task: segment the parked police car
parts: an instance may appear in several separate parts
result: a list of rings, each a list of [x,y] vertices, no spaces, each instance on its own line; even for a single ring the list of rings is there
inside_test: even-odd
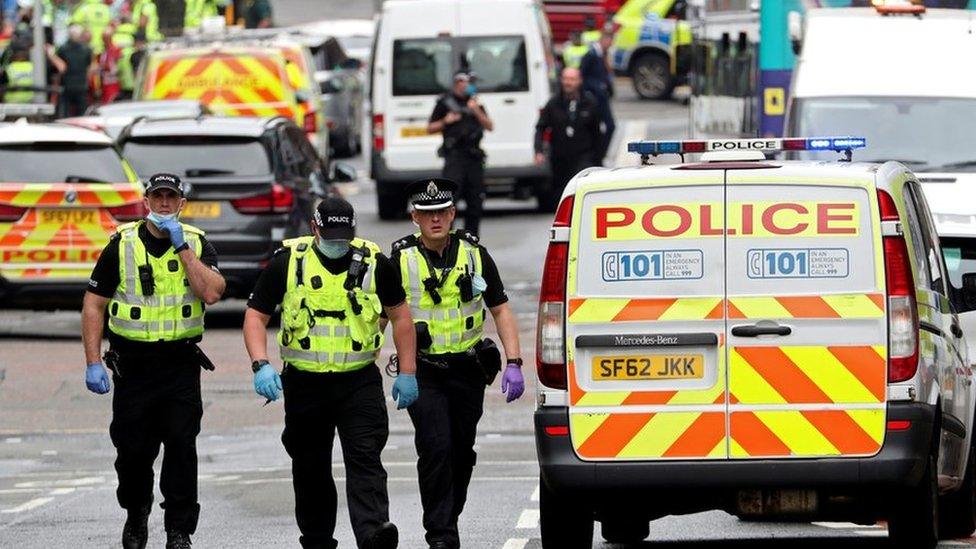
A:
[[[939,537],[969,536],[974,530],[973,375],[957,313],[972,307],[972,289],[951,295],[939,240],[917,178],[900,163],[767,161],[764,152],[819,149],[849,152],[865,144],[858,138],[778,139],[633,143],[628,147],[645,158],[662,153],[705,153],[700,162],[582,171],[567,187],[552,227],[541,292],[538,339],[539,406],[534,419],[541,472],[541,531],[544,548],[590,547],[595,519],[602,523],[602,537],[611,542],[635,542],[647,536],[649,519],[717,508],[749,519],[841,520],[867,524],[886,518],[892,540],[898,547],[933,547]]]

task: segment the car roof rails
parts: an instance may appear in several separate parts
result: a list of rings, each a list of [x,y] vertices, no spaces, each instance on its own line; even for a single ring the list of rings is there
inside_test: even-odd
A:
[[[0,121],[7,121],[17,119],[26,119],[32,122],[45,122],[53,120],[55,112],[55,107],[51,104],[0,103]]]

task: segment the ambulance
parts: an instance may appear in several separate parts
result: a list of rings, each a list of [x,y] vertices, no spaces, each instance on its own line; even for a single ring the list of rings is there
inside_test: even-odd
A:
[[[61,308],[79,308],[93,265],[119,224],[140,219],[146,215],[143,202],[143,188],[134,171],[121,156],[108,136],[102,133],[58,123],[34,124],[22,119],[12,123],[0,123],[0,307],[40,309]]]
[[[975,274],[964,274],[968,290],[950,294],[940,242],[917,177],[901,163],[851,163],[852,151],[867,145],[862,137],[826,137],[631,143],[627,148],[641,156],[643,166],[583,170],[566,187],[552,225],[541,288],[537,338],[538,396],[535,425],[540,474],[541,537],[544,548],[591,547],[596,520],[606,541],[631,544],[648,537],[650,519],[716,509],[750,520],[845,521],[868,525],[884,519],[895,547],[933,548],[939,538],[969,536],[974,530],[973,373],[957,314],[974,307]],[[834,151],[842,161],[775,161],[768,155],[799,150]],[[648,165],[663,153],[683,156],[680,164]]]

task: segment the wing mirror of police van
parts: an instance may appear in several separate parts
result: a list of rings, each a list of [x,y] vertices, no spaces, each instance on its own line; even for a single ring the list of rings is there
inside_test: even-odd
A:
[[[359,59],[353,58],[346,58],[338,64],[338,67],[346,70],[350,70],[355,71],[359,70],[363,67],[363,63]]]
[[[310,100],[310,94],[303,90],[295,90],[295,97],[296,101],[302,103],[306,102]]]
[[[332,94],[339,93],[343,88],[343,84],[341,80],[337,78],[330,78],[320,84],[321,93],[326,94]]]
[[[976,310],[976,273],[965,273],[962,277],[963,286],[962,291],[963,311],[958,312],[964,312]]]
[[[358,175],[356,169],[347,163],[341,162],[332,162],[329,169],[330,175],[330,181],[336,183],[347,183],[356,181]]]

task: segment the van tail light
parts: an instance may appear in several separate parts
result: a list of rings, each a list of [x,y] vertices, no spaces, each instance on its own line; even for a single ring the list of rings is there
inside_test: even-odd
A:
[[[545,386],[558,389],[567,389],[567,371],[565,341],[566,284],[569,246],[567,242],[557,242],[550,242],[545,260],[540,296],[537,332],[537,371],[539,381]],[[563,200],[558,208],[552,227],[569,227],[574,199],[572,195]]]
[[[889,349],[888,382],[898,382],[910,379],[916,374],[919,354],[918,330],[919,326],[914,280],[906,241],[903,235],[884,235],[883,239],[888,307],[889,331]],[[878,196],[882,222],[900,221],[893,198],[886,191],[878,190]]]
[[[373,150],[377,152],[382,152],[385,148],[385,139],[384,135],[385,129],[384,114],[374,114],[372,118],[372,126]]]
[[[271,192],[233,200],[231,202],[233,206],[239,213],[248,214],[275,214],[288,213],[292,208],[294,200],[294,195],[292,190],[277,183],[273,183]]]
[[[318,130],[318,126],[317,117],[315,112],[305,112],[303,120],[303,125],[304,131],[308,134],[315,134]]]
[[[107,208],[109,213],[116,221],[125,222],[137,221],[142,219],[148,214],[143,201],[139,201],[123,205]]]
[[[27,210],[27,207],[22,207],[10,205],[0,204],[0,222],[14,222],[18,221],[23,217]]]

